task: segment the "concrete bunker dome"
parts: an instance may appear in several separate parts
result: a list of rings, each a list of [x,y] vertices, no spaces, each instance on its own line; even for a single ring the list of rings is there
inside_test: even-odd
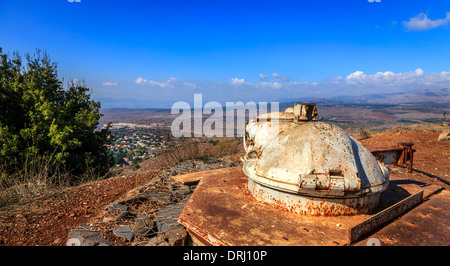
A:
[[[318,113],[315,104],[304,104],[296,103],[293,108],[288,108],[285,112],[264,114],[250,121],[245,127],[244,144],[246,153],[243,159],[243,170],[248,179],[248,188],[257,200],[300,214],[315,215],[347,215],[367,213],[374,209],[378,205],[380,193],[387,188],[389,181],[389,170],[377,161],[370,151],[340,128],[334,125],[317,121],[316,117]]]

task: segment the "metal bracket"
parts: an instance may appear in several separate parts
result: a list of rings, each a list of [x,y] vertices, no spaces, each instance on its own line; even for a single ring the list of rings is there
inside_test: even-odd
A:
[[[343,196],[344,194],[345,185],[344,178],[340,176],[330,176],[330,189],[328,194],[331,195],[339,196]]]
[[[302,121],[308,121],[317,120],[317,118],[315,118],[318,114],[316,104],[312,103],[295,103],[293,110],[294,115],[295,119],[297,122]]]
[[[301,175],[300,188],[301,192],[312,194],[317,194],[331,196],[343,196],[345,187],[344,177],[340,176],[321,175],[312,174],[308,175]]]
[[[317,177],[316,175],[305,175],[301,177],[300,185],[300,189],[304,192],[309,193],[307,192],[311,193],[315,192],[316,189]]]

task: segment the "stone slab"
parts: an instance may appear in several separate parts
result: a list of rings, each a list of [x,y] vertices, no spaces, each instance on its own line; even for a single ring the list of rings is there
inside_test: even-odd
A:
[[[66,244],[68,246],[112,246],[112,243],[102,237],[100,232],[91,230],[91,227],[87,225],[83,225],[71,230],[68,234],[68,240]]]

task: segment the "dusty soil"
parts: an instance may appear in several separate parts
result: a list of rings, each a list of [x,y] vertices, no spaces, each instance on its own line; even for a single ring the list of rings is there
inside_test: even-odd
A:
[[[368,148],[394,146],[399,142],[414,142],[413,148],[417,151],[414,154],[414,160],[413,167],[415,168],[440,177],[450,181],[450,141],[438,141],[438,137],[441,131],[427,131],[409,130],[405,131],[401,130],[392,130],[374,135],[367,139],[359,141]],[[444,187],[450,190],[450,186],[446,185],[442,182],[422,174],[420,175],[411,175],[412,180],[418,176],[423,180],[419,180],[427,183],[436,184]]]
[[[87,222],[98,214],[105,205],[124,196],[126,192],[153,179],[156,175],[155,171],[144,174],[117,177],[89,183],[81,186],[68,189],[42,199],[37,200],[31,203],[19,206],[14,206],[0,212],[0,245],[15,245],[22,246],[35,245],[52,246],[65,245],[68,231]],[[414,142],[414,148],[417,150],[414,157],[414,167],[449,180],[450,168],[450,141],[437,141],[440,132],[426,131],[389,131],[380,134],[374,135],[367,139],[361,141],[367,148],[392,146],[402,141]],[[438,184],[448,189],[450,188],[439,181],[421,174],[415,174],[413,178],[417,178],[424,182]]]
[[[87,222],[98,214],[104,206],[111,202],[124,196],[126,192],[133,188],[146,183],[156,176],[156,172],[149,172],[141,175],[119,176],[103,180],[88,183],[78,187],[67,189],[28,204],[17,206],[12,206],[7,210],[0,211],[0,245],[11,246],[54,246],[65,245],[67,238],[68,232],[72,229]]]

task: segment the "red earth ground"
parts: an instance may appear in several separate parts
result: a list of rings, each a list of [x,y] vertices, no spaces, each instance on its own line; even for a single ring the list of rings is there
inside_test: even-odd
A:
[[[74,228],[87,222],[98,214],[107,204],[124,196],[126,192],[137,186],[144,184],[156,176],[156,171],[143,174],[117,177],[88,183],[81,186],[70,188],[43,199],[36,200],[30,203],[8,208],[0,212],[0,245],[7,246],[58,246],[65,245],[69,231]],[[438,141],[439,132],[427,131],[397,131],[393,130],[374,135],[369,138],[361,141],[367,148],[392,146],[400,142],[414,142],[414,147],[417,151],[414,156],[414,167],[449,180],[450,168],[450,141]],[[446,189],[450,189],[448,185],[428,176],[415,174],[413,178],[419,178],[424,182],[440,185]]]
[[[383,147],[395,146],[398,142],[414,142],[413,148],[417,150],[414,154],[414,160],[413,167],[415,168],[440,177],[450,181],[450,141],[438,141],[438,137],[441,131],[428,131],[410,130],[406,131],[396,130],[390,130],[360,141],[362,144],[368,148]],[[433,178],[430,178],[425,175],[411,175],[414,180],[414,176],[418,176],[423,179],[424,182],[442,186],[448,190],[450,186],[449,186]]]

